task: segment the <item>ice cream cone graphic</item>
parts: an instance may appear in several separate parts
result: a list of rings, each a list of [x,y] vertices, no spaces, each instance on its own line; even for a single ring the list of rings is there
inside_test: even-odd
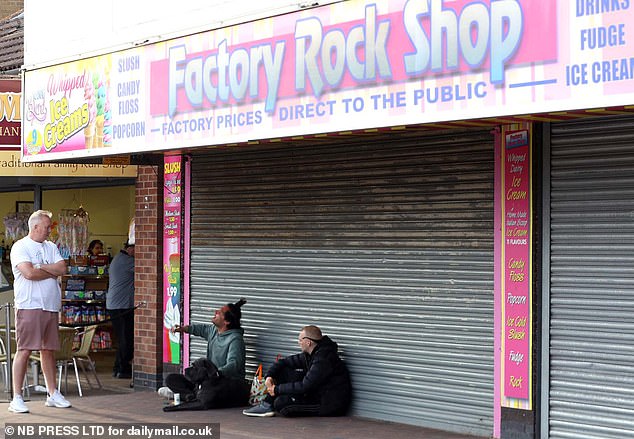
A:
[[[94,123],[90,123],[84,128],[85,144],[85,148],[88,149],[92,148],[94,146],[95,130],[95,125]]]
[[[96,148],[104,146],[103,142],[104,136],[103,130],[104,124],[104,119],[103,115],[100,115],[96,117],[96,126],[95,145],[94,145]]]
[[[104,124],[104,114],[106,99],[107,90],[106,89],[106,85],[103,80],[103,75],[97,82],[95,89],[96,115],[96,126],[95,143],[95,147],[103,147],[104,134],[103,130]]]
[[[91,74],[88,72],[86,72],[86,84],[84,90],[84,99],[88,106],[89,112],[89,116],[88,125],[84,128],[85,144],[86,149],[92,148],[94,145],[95,127],[96,105],[95,103],[94,88],[92,81]]]

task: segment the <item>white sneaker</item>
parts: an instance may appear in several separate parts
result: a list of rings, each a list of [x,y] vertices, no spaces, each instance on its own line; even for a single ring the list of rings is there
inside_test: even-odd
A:
[[[71,407],[71,403],[56,389],[53,395],[47,397],[45,405],[51,407],[66,408]]]
[[[15,413],[27,413],[29,412],[29,408],[25,405],[22,395],[19,395],[15,394],[11,402],[8,407],[8,410]]]
[[[168,387],[160,387],[157,392],[158,392],[159,395],[167,399],[172,399],[174,395],[173,391]]]

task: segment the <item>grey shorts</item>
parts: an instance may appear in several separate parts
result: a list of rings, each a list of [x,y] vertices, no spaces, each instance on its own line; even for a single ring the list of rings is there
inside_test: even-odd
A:
[[[16,338],[18,350],[28,350],[32,351],[39,350],[50,350],[55,351],[59,349],[58,325],[58,312],[44,311],[40,309],[16,309]]]

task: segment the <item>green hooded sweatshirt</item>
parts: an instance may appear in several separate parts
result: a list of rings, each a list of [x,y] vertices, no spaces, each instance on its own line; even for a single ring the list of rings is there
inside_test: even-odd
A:
[[[217,328],[212,324],[193,324],[189,326],[189,333],[204,338],[208,341],[207,350],[207,358],[214,363],[222,375],[229,378],[245,379],[245,365],[246,353],[242,328],[230,329],[222,333],[218,333]]]

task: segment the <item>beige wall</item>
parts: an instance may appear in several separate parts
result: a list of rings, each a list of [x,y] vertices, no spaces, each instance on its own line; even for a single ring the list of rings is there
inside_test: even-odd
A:
[[[52,211],[56,216],[61,209],[76,209],[81,205],[89,214],[90,221],[88,226],[89,234],[89,240],[98,239],[103,241],[105,247],[111,246],[113,257],[122,247],[127,238],[129,222],[134,215],[135,189],[133,185],[117,187],[83,189],[43,191],[42,202],[43,208]]]
[[[4,222],[1,220],[9,213],[14,213],[16,210],[16,201],[33,201],[33,191],[28,191],[26,192],[18,192],[0,193],[0,240],[4,240],[5,236],[5,231]]]
[[[116,186],[114,187],[80,189],[44,190],[42,194],[42,208],[53,212],[55,220],[62,209],[76,209],[81,205],[89,213],[90,221],[88,226],[89,234],[89,241],[93,239],[101,239],[106,247],[111,246],[113,256],[119,251],[127,238],[129,221],[134,216],[135,186]],[[16,193],[0,193],[0,216],[4,217],[7,213],[15,212],[15,201],[32,201],[33,192],[18,192]],[[4,239],[4,224],[0,223],[0,234]]]
[[[8,213],[15,212],[16,205],[16,201],[33,201],[33,191],[26,191],[24,192],[18,192],[0,193],[0,216],[4,217]],[[0,229],[4,234],[4,225],[0,223]]]

